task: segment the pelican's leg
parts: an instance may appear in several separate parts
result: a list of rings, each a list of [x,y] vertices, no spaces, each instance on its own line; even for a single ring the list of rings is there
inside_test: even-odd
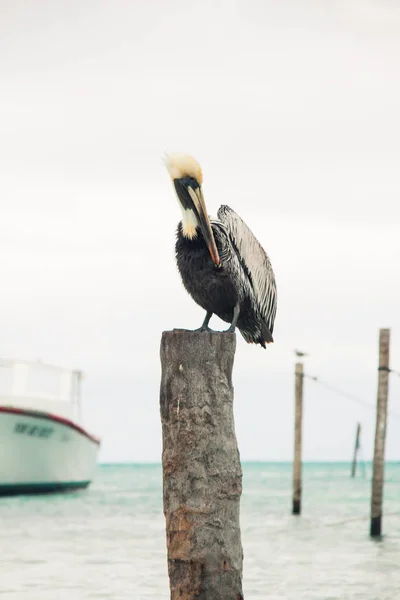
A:
[[[231,325],[225,332],[230,333],[234,333],[236,328],[237,321],[240,313],[240,305],[238,304],[236,304],[233,310],[233,319]]]
[[[203,332],[208,331],[212,331],[208,326],[210,320],[213,314],[212,312],[207,311],[206,316],[201,327],[193,331]]]

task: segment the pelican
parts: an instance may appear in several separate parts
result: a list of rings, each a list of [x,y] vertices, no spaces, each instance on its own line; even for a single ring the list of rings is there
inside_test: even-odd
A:
[[[272,336],[277,306],[277,292],[275,279],[270,260],[260,244],[245,223],[229,206],[223,205],[219,208],[217,220],[208,216],[203,195],[202,186],[203,180],[201,167],[192,156],[181,154],[166,155],[165,163],[173,184],[182,213],[182,219],[178,224],[176,244],[175,248],[177,265],[185,288],[195,301],[199,305],[207,312],[204,321],[198,331],[212,331],[209,327],[209,322],[213,314],[231,325],[225,333],[234,333],[237,326],[246,342],[260,344],[263,348],[274,341]]]

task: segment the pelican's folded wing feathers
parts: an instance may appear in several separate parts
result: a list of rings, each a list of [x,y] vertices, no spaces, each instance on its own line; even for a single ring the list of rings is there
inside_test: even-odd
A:
[[[274,273],[268,256],[254,235],[242,219],[228,205],[222,205],[218,211],[218,218],[224,225],[228,233],[229,237],[248,276],[254,292],[254,299],[262,319],[268,328],[270,333],[273,334],[274,323],[277,305],[277,291]]]

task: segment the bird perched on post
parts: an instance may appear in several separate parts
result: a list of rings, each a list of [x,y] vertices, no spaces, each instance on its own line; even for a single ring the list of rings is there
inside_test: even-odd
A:
[[[194,158],[188,155],[174,154],[166,157],[165,163],[173,183],[182,212],[182,220],[178,226],[175,250],[178,268],[185,288],[193,298],[206,312],[203,324],[197,331],[211,331],[208,324],[213,313],[231,325],[225,332],[233,333],[237,327],[247,342],[259,344],[263,347],[274,341],[272,336],[277,306],[277,292],[274,274],[269,258],[253,234],[244,222],[232,209],[225,205],[219,207],[217,220],[208,216],[202,190],[203,177],[200,166]]]
[[[296,349],[294,351],[296,356],[299,357],[304,357],[309,356],[309,354],[302,351],[300,351]]]

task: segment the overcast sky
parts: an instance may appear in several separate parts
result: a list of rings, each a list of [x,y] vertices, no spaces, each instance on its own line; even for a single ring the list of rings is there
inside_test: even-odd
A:
[[[378,328],[392,328],[392,367],[400,370],[400,5],[394,0],[273,1],[103,0],[0,0],[0,275],[1,279],[0,356],[43,360],[85,370],[85,425],[103,438],[101,461],[159,461],[161,449],[159,406],[159,345],[162,330],[199,327],[205,315],[184,290],[174,260],[175,229],[181,215],[162,158],[164,152],[183,151],[194,155],[203,166],[205,199],[211,215],[225,202],[243,217],[270,255],[276,276],[279,296],[274,345],[266,349],[246,344],[239,334],[234,375],[236,427],[242,459],[290,460],[292,456],[294,347],[310,352],[305,371],[372,404],[376,402]],[[364,457],[372,456],[375,414],[306,379],[305,388],[304,457],[309,460],[350,459],[357,420],[361,420]],[[389,420],[387,458],[400,459],[400,417]],[[400,415],[400,377],[390,377],[390,407]],[[211,326],[227,328],[215,316]]]

